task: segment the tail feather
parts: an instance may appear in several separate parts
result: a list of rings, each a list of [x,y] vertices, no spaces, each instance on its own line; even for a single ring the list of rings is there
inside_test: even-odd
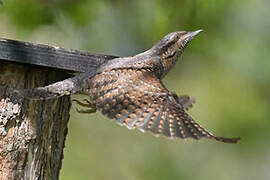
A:
[[[95,75],[96,71],[89,71],[76,76],[72,77],[65,80],[54,83],[44,87],[41,87],[29,89],[18,89],[13,91],[25,98],[30,99],[42,100],[60,97],[65,95],[69,95],[80,91],[86,88],[89,88],[89,80]]]

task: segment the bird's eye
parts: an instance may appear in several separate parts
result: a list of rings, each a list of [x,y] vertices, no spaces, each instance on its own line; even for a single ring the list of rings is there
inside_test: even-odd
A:
[[[171,58],[174,56],[175,56],[176,52],[177,51],[173,52],[174,53],[166,57],[166,59]]]

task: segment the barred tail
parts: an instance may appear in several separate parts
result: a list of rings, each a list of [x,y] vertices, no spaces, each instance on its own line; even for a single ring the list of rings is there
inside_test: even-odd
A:
[[[30,99],[42,100],[60,97],[65,95],[69,95],[80,91],[84,89],[89,88],[89,82],[92,76],[93,77],[96,73],[96,71],[89,71],[76,76],[72,77],[65,80],[54,83],[44,87],[41,87],[29,89],[18,89],[13,91],[25,98]]]

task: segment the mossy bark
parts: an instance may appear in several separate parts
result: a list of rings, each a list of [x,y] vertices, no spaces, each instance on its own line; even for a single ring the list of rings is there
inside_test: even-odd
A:
[[[61,166],[61,162],[63,158],[63,150],[67,133],[67,126],[69,118],[69,112],[71,104],[69,96],[44,101],[36,100],[29,100],[24,98],[13,92],[14,89],[21,89],[47,85],[54,82],[67,78],[67,74],[62,71],[48,68],[41,68],[37,66],[32,66],[0,61],[0,180],[26,179],[29,180],[40,179],[58,179]]]

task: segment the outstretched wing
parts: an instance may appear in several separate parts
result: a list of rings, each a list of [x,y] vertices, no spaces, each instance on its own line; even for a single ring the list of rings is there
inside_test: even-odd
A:
[[[196,100],[195,99],[195,98],[185,95],[178,96],[174,93],[172,94],[177,102],[182,105],[185,110],[188,110],[192,107]]]
[[[123,69],[113,73],[118,74],[116,77],[108,76],[107,78],[105,74],[99,74],[104,77],[95,76],[96,80],[103,80],[107,82],[100,82],[92,85],[96,87],[90,91],[92,96],[92,100],[97,104],[97,108],[102,110],[102,112],[112,118],[116,119],[120,125],[124,125],[130,129],[137,128],[142,131],[150,131],[157,135],[162,134],[169,137],[175,137],[186,138],[190,137],[195,139],[199,139],[203,137],[214,139],[218,141],[234,143],[240,138],[227,138],[217,137],[202,127],[191,118],[185,111],[186,108],[190,106],[190,104],[185,108],[186,103],[182,103],[175,95],[169,93],[160,80],[149,70],[132,70]]]

